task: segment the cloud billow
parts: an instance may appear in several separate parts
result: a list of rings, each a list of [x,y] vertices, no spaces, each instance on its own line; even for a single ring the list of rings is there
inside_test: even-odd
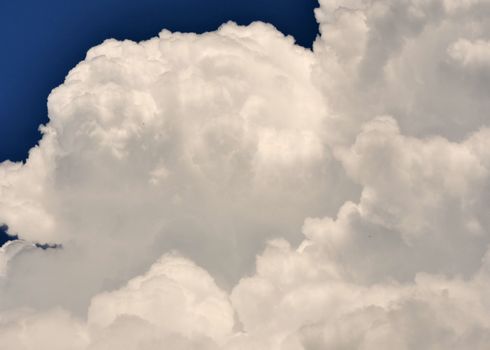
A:
[[[246,27],[229,22],[216,31],[200,35],[165,32],[143,43],[109,40],[91,49],[48,99],[49,123],[42,127],[43,137],[24,163],[3,162],[0,166],[0,218],[19,239],[0,247],[0,349],[236,349],[436,349],[459,348],[485,349],[490,339],[489,218],[490,130],[488,126],[490,51],[490,3],[484,0],[460,1],[441,0],[403,1],[321,1],[316,13],[321,32],[312,51],[300,47],[268,24],[254,23]],[[35,249],[35,244],[57,244],[56,249]]]

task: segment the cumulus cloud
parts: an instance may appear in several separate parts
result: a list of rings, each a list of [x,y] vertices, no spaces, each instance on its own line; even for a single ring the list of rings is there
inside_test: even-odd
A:
[[[50,122],[41,128],[44,135],[25,163],[4,162],[0,166],[0,221],[21,238],[0,248],[0,349],[245,349],[311,350],[316,349],[436,349],[459,348],[485,349],[490,340],[489,293],[490,130],[488,123],[490,12],[489,1],[408,0],[404,1],[322,0],[316,12],[321,34],[312,51],[299,47],[268,24],[256,23],[243,27],[229,22],[216,31],[200,35],[164,32],[143,43],[109,40],[92,49],[48,99]],[[37,249],[35,243],[59,244],[56,249]]]
[[[11,267],[11,289],[2,293],[1,304],[25,304],[46,309],[62,301],[63,306],[82,313],[94,293],[121,286],[130,278],[145,271],[165,251],[177,249],[211,272],[224,285],[230,287],[245,273],[252,272],[254,257],[268,238],[280,236],[299,241],[302,222],[306,216],[333,213],[348,198],[355,198],[358,188],[352,189],[340,165],[334,162],[322,136],[326,110],[322,96],[311,82],[311,70],[316,58],[312,52],[294,45],[292,38],[286,38],[271,26],[257,23],[245,28],[229,23],[216,32],[202,35],[162,32],[159,37],[140,43],[110,40],[90,50],[86,59],[70,72],[64,84],[53,91],[48,102],[50,121],[43,129],[44,136],[39,146],[33,149],[25,165],[3,164],[1,218],[22,238],[33,242],[63,244],[63,250],[20,257]],[[34,293],[27,286],[35,286],[48,279],[56,292]],[[331,181],[344,191],[330,186]]]
[[[211,277],[203,270],[187,260],[178,257],[166,256],[161,259],[144,275],[129,281],[127,286],[117,291],[97,295],[92,301],[89,310],[89,321],[99,327],[107,327],[120,317],[133,316],[146,320],[157,326],[159,330],[188,336],[199,335],[217,340],[222,339],[231,332],[233,325],[233,312],[226,294],[217,287]],[[155,310],[162,310],[157,314]]]

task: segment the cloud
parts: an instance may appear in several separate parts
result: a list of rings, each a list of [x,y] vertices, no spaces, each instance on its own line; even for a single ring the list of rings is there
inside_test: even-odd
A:
[[[22,240],[15,240],[7,242],[0,247],[0,278],[6,278],[9,263],[15,256],[23,251],[31,249],[32,250],[35,246]]]
[[[63,244],[62,250],[19,257],[10,268],[11,289],[1,292],[0,304],[7,306],[26,304],[44,309],[59,305],[82,314],[94,294],[121,286],[129,279],[143,272],[166,251],[177,249],[211,272],[222,284],[231,288],[243,274],[252,272],[254,258],[268,238],[280,236],[299,241],[302,222],[307,215],[333,214],[348,196],[354,198],[358,189],[350,189],[350,180],[344,178],[340,164],[334,162],[322,136],[326,110],[322,96],[311,82],[311,71],[315,58],[312,52],[297,46],[269,25],[257,23],[245,28],[229,23],[216,32],[200,35],[162,32],[159,37],[140,43],[109,40],[89,51],[85,60],[69,73],[64,84],[52,91],[48,103],[50,121],[44,128],[40,145],[32,150],[25,165],[7,163],[3,165],[0,216],[19,237],[32,242]],[[33,292],[41,281],[49,281],[53,290]],[[344,191],[328,186],[334,180]]]
[[[490,60],[490,42],[483,40],[477,40],[473,42],[466,39],[460,39],[449,47],[448,50],[449,55],[456,61],[465,66],[469,66],[473,65],[477,66],[481,66],[488,69],[488,65]]]
[[[212,279],[206,272],[189,261],[179,257],[165,256],[154,264],[146,274],[130,280],[125,288],[115,291],[97,295],[91,302],[88,316],[90,323],[98,327],[107,327],[121,317],[133,316],[149,322],[163,332],[175,333],[190,337],[197,335],[211,338],[218,341],[230,334],[233,327],[233,311],[226,294],[217,287]],[[156,314],[155,310],[163,310]]]
[[[464,348],[485,349],[489,340],[489,252],[490,130],[488,126],[488,81],[489,3],[485,1],[338,1],[321,1],[316,13],[321,33],[312,51],[303,49],[269,25],[258,23],[245,27],[228,22],[215,32],[198,35],[162,31],[158,37],[139,43],[109,40],[90,50],[48,99],[50,122],[41,128],[44,136],[25,164],[6,162],[0,165],[0,220],[22,239],[0,248],[0,338],[5,349],[161,349],[279,349],[283,350]],[[59,249],[37,250],[32,243],[62,244]]]
[[[442,1],[438,0],[416,1],[345,1],[320,1],[322,6],[316,11],[322,36],[315,44],[315,53],[319,56],[320,66],[316,76],[322,86],[325,95],[329,100],[332,112],[339,115],[335,126],[345,131],[346,143],[350,143],[357,134],[361,124],[381,115],[391,115],[397,119],[403,133],[416,137],[435,135],[442,136],[452,141],[459,141],[486,123],[488,104],[482,93],[489,84],[488,74],[474,74],[455,59],[455,43],[459,43],[461,57],[462,43],[473,42],[473,55],[484,57],[484,44],[488,39],[490,28],[485,16],[490,12],[488,1]]]
[[[165,255],[149,269],[146,274],[130,280],[123,288],[115,291],[102,293],[93,298],[89,309],[87,321],[73,317],[63,310],[55,309],[40,314],[30,310],[5,313],[0,320],[0,335],[2,339],[2,349],[112,349],[122,347],[130,349],[158,349],[164,344],[174,349],[217,349],[231,333],[233,325],[233,310],[226,294],[216,286],[212,278],[203,270],[188,260],[175,255]]]

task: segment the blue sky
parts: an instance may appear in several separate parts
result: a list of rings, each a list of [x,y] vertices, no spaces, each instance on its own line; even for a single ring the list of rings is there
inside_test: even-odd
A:
[[[240,1],[218,0],[148,0],[132,1],[110,0],[69,1],[53,0],[47,2],[30,0],[26,1],[4,1],[0,3],[0,31],[3,53],[0,57],[0,161],[8,159],[15,161],[24,160],[28,151],[39,139],[38,125],[47,122],[46,99],[52,89],[62,83],[68,71],[82,60],[87,50],[108,38],[142,40],[155,36],[163,27],[172,31],[193,32],[213,31],[222,23],[231,20],[243,25],[258,20],[271,23],[284,33],[293,35],[301,46],[310,46],[318,31],[313,10],[319,4],[314,0],[258,0]]]

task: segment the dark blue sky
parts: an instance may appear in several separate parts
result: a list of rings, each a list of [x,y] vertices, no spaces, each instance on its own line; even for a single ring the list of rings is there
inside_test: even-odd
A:
[[[259,20],[271,23],[284,33],[293,35],[300,45],[310,47],[318,32],[313,11],[318,5],[317,0],[142,0],[135,1],[117,0],[17,0],[0,2],[0,33],[1,39],[0,70],[0,162],[7,159],[15,161],[25,160],[29,149],[37,143],[39,138],[38,126],[47,122],[46,99],[52,89],[62,83],[67,72],[83,59],[87,50],[108,38],[142,40],[155,36],[163,27],[173,31],[192,32],[203,32],[215,30],[220,24],[232,20],[240,24],[248,24],[253,21]],[[4,231],[0,226],[0,247],[7,238]]]

